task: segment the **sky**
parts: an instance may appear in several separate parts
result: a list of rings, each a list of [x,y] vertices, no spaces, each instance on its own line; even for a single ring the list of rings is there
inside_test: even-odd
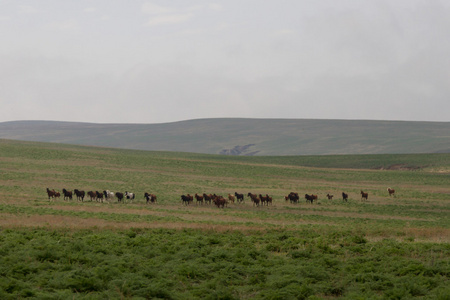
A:
[[[266,0],[229,0],[225,1],[179,0],[154,1],[96,0],[61,1],[57,0],[0,0],[0,122],[19,120],[49,120],[106,123],[161,123],[200,118],[265,118],[450,121],[450,1],[446,0]]]

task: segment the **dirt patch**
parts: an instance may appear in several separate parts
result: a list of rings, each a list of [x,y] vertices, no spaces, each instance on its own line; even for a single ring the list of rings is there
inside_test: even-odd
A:
[[[395,170],[406,171],[410,171],[419,170],[425,167],[426,166],[411,166],[403,164],[396,164],[385,167],[381,167],[378,169],[383,170]]]

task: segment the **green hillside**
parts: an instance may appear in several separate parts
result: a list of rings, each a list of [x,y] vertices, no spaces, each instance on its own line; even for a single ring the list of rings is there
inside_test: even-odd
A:
[[[147,151],[48,143],[28,142],[0,139],[0,299],[335,299],[448,299],[450,292],[450,218],[450,154],[327,155],[319,156],[270,156],[248,157],[177,152]],[[180,201],[180,194],[212,193],[226,197],[235,192],[269,195],[274,199],[270,205],[254,205],[246,195],[243,203],[230,200],[225,207],[194,201],[188,205]],[[107,200],[48,198],[46,187],[61,193],[63,188],[68,190],[132,192],[138,196],[133,200],[119,201],[115,198]],[[300,193],[299,202],[286,201],[285,196],[292,191]],[[158,197],[155,203],[146,203],[144,192],[154,193]],[[304,193],[315,193],[319,198],[313,203],[305,202]],[[370,194],[367,200],[361,200],[361,189]],[[342,201],[341,194],[344,190],[349,196],[348,201]],[[388,195],[387,186],[395,189],[395,195]],[[334,199],[328,199],[327,194],[334,194]]]
[[[21,121],[0,123],[0,138],[22,140],[111,147],[129,149],[184,152],[259,156],[276,155],[371,154],[422,153],[450,153],[450,122],[367,121],[347,120],[262,119],[199,119],[163,124],[100,124],[42,121]]]

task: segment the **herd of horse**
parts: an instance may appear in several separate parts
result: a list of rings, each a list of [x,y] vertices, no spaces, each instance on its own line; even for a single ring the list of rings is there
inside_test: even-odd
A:
[[[105,190],[101,192],[97,191],[90,191],[86,192],[83,190],[74,189],[73,191],[67,190],[64,187],[62,190],[63,200],[71,201],[75,196],[78,201],[84,202],[85,197],[89,197],[90,201],[94,201],[101,202],[114,200],[116,198],[119,203],[126,201],[132,202],[135,198],[135,193],[130,192],[126,191],[125,193],[119,192],[114,193],[108,190]],[[47,188],[47,194],[49,200],[56,199],[61,197],[61,193],[52,189]],[[157,195],[145,192],[144,197],[148,203],[155,203],[157,200]]]
[[[124,202],[124,198],[131,203],[135,198],[135,193],[126,191],[125,193],[117,192],[115,193],[108,190],[100,191],[90,191],[86,192],[82,190],[75,189],[71,191],[64,188],[62,190],[63,199],[68,201],[73,199],[74,195],[78,201],[83,201],[87,194],[91,201],[103,202],[105,200],[108,202],[116,198],[119,203]],[[214,194],[205,194],[207,193],[191,195],[189,194],[181,195],[181,200],[182,204],[187,205],[194,204],[194,198],[197,204],[214,204],[219,208],[223,208],[229,204],[227,203],[244,203],[244,194],[236,192],[234,194],[230,194],[226,197]],[[254,206],[272,205],[273,198],[267,194],[254,194],[250,192],[246,195],[251,201]],[[284,197],[285,201],[295,204],[300,202],[300,195],[296,192],[292,192]],[[47,188],[48,200],[56,199],[61,197],[61,193],[52,189]],[[157,195],[146,192],[143,194],[147,204],[157,202]],[[318,195],[314,194],[305,194],[304,197],[307,203],[313,203],[318,201]],[[368,200],[369,193],[360,190],[361,200]],[[347,202],[349,197],[348,193],[342,192],[341,196],[343,201]],[[389,196],[395,196],[395,189],[387,188]],[[326,196],[329,200],[333,199],[334,195],[328,193]]]
[[[235,192],[234,195],[228,193],[228,197],[224,197],[220,195],[212,194],[206,194],[204,193],[200,195],[196,193],[195,195],[185,194],[187,195],[181,195],[181,200],[182,204],[187,205],[194,203],[194,199],[197,204],[214,204],[221,209],[230,203],[240,203],[244,202],[244,194]],[[256,194],[249,192],[246,196],[250,199],[254,206],[267,205],[271,205],[273,201],[272,197],[268,195]],[[284,197],[285,201],[295,204],[300,202],[300,195],[296,192],[292,192],[285,196]],[[314,194],[305,194],[304,197],[307,203],[313,203],[318,200],[318,195]],[[368,200],[369,194],[361,190],[360,192],[361,196],[361,200]],[[342,192],[342,200],[347,202],[349,197],[348,193]],[[387,188],[389,196],[395,195],[395,189]],[[328,193],[326,196],[329,200],[332,200],[334,196]]]
[[[244,194],[239,193],[235,192],[234,194],[229,194],[225,197],[221,195],[212,194],[208,194],[204,193],[200,195],[196,193],[193,197],[191,194],[181,195],[181,200],[183,205],[189,205],[193,203],[195,198],[196,204],[214,204],[219,208],[223,208],[228,205],[228,203],[244,203]],[[253,206],[266,205],[272,204],[273,198],[267,194],[263,196],[262,194],[257,195],[257,194],[248,193],[246,197],[249,197],[253,204]]]

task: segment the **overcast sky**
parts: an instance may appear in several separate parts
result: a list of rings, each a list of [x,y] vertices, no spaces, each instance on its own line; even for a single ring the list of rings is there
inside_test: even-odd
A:
[[[200,118],[233,117],[268,118],[297,118],[450,121],[450,0],[279,0],[275,1],[253,0],[202,1],[198,0],[161,1],[87,0],[70,1],[50,0],[30,1],[0,0],[0,122],[15,120],[54,120],[111,123],[158,123]]]

